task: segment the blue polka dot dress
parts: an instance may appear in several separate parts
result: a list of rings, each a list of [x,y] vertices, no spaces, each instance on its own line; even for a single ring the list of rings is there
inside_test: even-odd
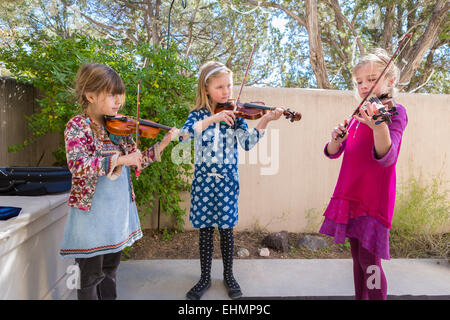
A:
[[[190,220],[194,228],[217,227],[225,229],[234,227],[237,223],[238,217],[239,180],[238,171],[238,148],[237,141],[247,152],[258,142],[261,137],[258,130],[254,128],[250,130],[244,118],[236,118],[235,126],[231,127],[223,123],[214,123],[202,132],[198,132],[195,128],[196,123],[211,116],[210,112],[205,108],[190,112],[189,116],[181,130],[181,134],[189,134],[190,139],[185,139],[184,142],[194,139],[195,151],[195,169],[191,189]]]

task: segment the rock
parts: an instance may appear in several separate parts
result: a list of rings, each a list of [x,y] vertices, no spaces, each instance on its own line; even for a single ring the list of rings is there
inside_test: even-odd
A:
[[[270,254],[270,252],[268,248],[263,248],[259,249],[259,255],[264,257],[268,257]]]
[[[243,258],[244,257],[248,257],[250,255],[249,251],[245,248],[239,248],[237,251],[238,258],[239,257]]]
[[[275,250],[283,252],[289,252],[289,248],[288,233],[287,231],[280,231],[282,232],[272,233],[270,234],[263,239],[262,243],[268,247]]]
[[[298,247],[304,247],[314,251],[324,248],[328,247],[326,241],[322,238],[318,236],[306,235],[298,241],[297,246]]]

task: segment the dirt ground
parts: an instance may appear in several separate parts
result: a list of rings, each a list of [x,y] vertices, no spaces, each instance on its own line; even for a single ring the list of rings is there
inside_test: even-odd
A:
[[[125,251],[124,258],[136,260],[163,259],[199,259],[198,244],[198,231],[188,231],[165,235],[154,230],[143,230],[144,236],[139,240],[129,249]],[[297,248],[296,244],[300,238],[307,234],[303,233],[289,233],[289,240],[290,250],[286,253],[280,252],[270,249],[270,257],[259,257],[259,249],[265,247],[261,242],[268,233],[260,232],[235,231],[235,256],[237,257],[236,251],[240,248],[246,248],[250,254],[248,257],[238,259],[317,259],[321,258],[326,259],[342,259],[351,258],[350,248],[348,243],[344,244],[335,244],[331,238],[320,234],[313,234],[322,237],[326,240],[328,247],[320,250],[315,251],[304,248]],[[220,246],[220,237],[217,229],[214,234],[214,259],[221,259]]]

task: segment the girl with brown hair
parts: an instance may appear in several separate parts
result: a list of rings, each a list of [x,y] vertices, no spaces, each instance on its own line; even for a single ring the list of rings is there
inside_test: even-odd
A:
[[[68,166],[72,174],[72,184],[69,200],[69,213],[65,228],[60,254],[65,257],[74,257],[80,269],[80,287],[78,291],[78,299],[113,299],[117,298],[116,287],[116,272],[120,262],[122,249],[131,245],[143,235],[141,230],[129,168],[133,167],[139,170],[150,165],[153,161],[160,161],[163,150],[177,133],[176,127],[169,131],[161,142],[140,153],[131,135],[125,136],[114,136],[106,131],[104,116],[116,115],[125,97],[125,86],[119,75],[108,66],[97,64],[85,64],[78,71],[76,85],[77,99],[82,108],[82,113],[70,119],[64,133]]]

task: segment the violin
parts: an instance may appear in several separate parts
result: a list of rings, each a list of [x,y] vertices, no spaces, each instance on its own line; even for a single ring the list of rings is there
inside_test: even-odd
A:
[[[262,102],[241,103],[237,100],[229,99],[229,101],[225,103],[217,105],[214,111],[215,114],[219,113],[225,110],[235,111],[235,116],[250,120],[256,120],[260,118],[269,111],[276,109],[276,107],[267,106]],[[300,112],[291,111],[289,108],[285,109],[284,108],[283,115],[292,122],[300,120],[302,116]]]
[[[136,134],[137,128],[137,121],[130,117],[123,115],[119,114],[115,116],[105,116],[106,128],[109,133],[116,135],[123,135]],[[172,129],[171,127],[160,124],[147,120],[139,119],[139,130],[138,134],[143,137],[150,138],[156,138],[162,129],[163,130],[168,131]]]
[[[383,122],[390,124],[392,123],[391,117],[399,114],[396,110],[395,103],[392,97],[391,98],[388,94],[384,94],[378,97],[372,97],[368,99],[370,103],[376,103],[376,110],[374,110],[374,114],[372,117],[373,120],[376,120],[375,124],[377,125]],[[381,119],[381,121],[376,119]]]
[[[371,97],[372,93],[375,88],[377,84],[385,73],[390,65],[399,54],[400,49],[407,43],[411,40],[413,34],[409,33],[405,33],[399,41],[397,48],[392,56],[378,77],[372,85],[369,91],[358,106],[350,117],[344,121],[344,127],[347,129],[341,134],[337,137],[344,138],[349,128],[347,128],[350,122],[351,118],[355,115],[359,114],[362,107],[367,100],[372,103],[376,103],[376,110],[374,110],[373,120],[382,119],[375,122],[376,126],[385,121],[388,124],[392,123],[391,117],[398,114],[396,111],[395,103],[393,101],[392,97],[389,97],[386,93],[378,97]]]
[[[252,59],[254,53],[256,48],[256,43],[254,43],[252,51],[246,68],[240,88],[237,99],[230,99],[225,103],[217,105],[214,111],[215,114],[219,113],[224,110],[234,111],[236,116],[251,120],[255,120],[260,118],[269,111],[277,109],[275,107],[265,106],[264,102],[242,103],[240,101],[240,97],[242,92]],[[300,120],[302,116],[299,112],[295,112],[288,109],[283,108],[283,115],[292,122]]]
[[[375,102],[375,110],[373,110],[373,114],[372,119],[375,120],[375,124],[378,125],[382,123],[382,122],[386,122],[386,124],[392,124],[392,117],[399,114],[396,110],[395,103],[392,97],[387,94],[383,94],[379,96],[373,96],[367,99],[371,104]],[[354,115],[360,114],[360,112],[367,112],[361,110],[358,108],[352,115],[350,118],[344,121],[344,125],[346,129],[351,119]],[[346,133],[348,129],[337,137],[341,137],[339,138],[344,138]]]

